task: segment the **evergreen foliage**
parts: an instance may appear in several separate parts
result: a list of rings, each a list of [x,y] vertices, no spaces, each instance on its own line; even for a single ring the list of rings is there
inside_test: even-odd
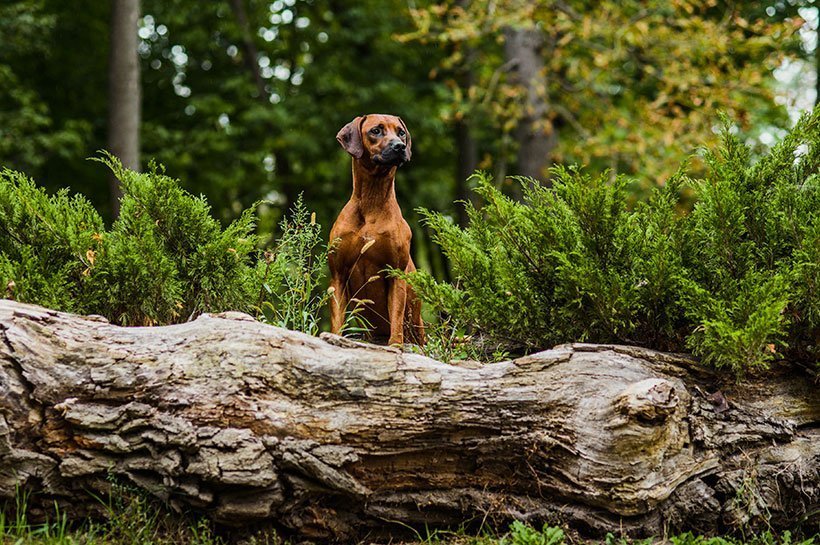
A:
[[[327,251],[321,227],[299,197],[289,215],[283,219],[273,250],[259,251],[254,208],[243,211],[237,220],[222,229],[205,198],[189,194],[154,164],[145,174],[124,169],[114,156],[106,155],[98,160],[108,166],[122,183],[123,194],[119,219],[107,231],[100,216],[83,196],[68,196],[68,189],[51,196],[24,175],[7,169],[0,173],[0,249],[0,296],[71,312],[102,315],[119,325],[160,325],[184,322],[202,313],[232,310],[252,313],[268,323],[317,335],[330,294],[325,290]],[[346,332],[363,331],[358,304],[348,311],[344,327]]]
[[[818,361],[820,337],[820,275],[820,176],[820,109],[812,115],[806,117],[771,152],[753,164],[748,149],[724,127],[721,149],[705,154],[712,173],[709,177],[695,183],[699,198],[688,222],[685,256],[689,276],[686,283],[687,311],[696,328],[686,344],[707,362],[741,371],[743,367],[763,366],[784,349],[799,359]]]
[[[439,283],[424,271],[411,274],[408,279],[426,303],[491,338],[532,350],[573,341],[630,343],[668,350],[690,350],[714,367],[726,367],[738,374],[765,366],[783,354],[800,361],[817,362],[820,337],[820,236],[820,114],[820,110],[802,119],[785,139],[768,154],[753,163],[750,151],[725,126],[720,149],[704,154],[710,169],[706,178],[694,182],[679,172],[646,201],[631,207],[624,177],[592,176],[578,169],[553,168],[553,188],[522,179],[523,199],[520,203],[503,195],[486,174],[477,174],[478,190],[486,204],[480,209],[466,203],[470,224],[461,229],[440,213],[420,210],[452,265],[454,283]],[[692,213],[682,213],[681,189],[691,185],[697,195]]]
[[[314,222],[306,222],[307,213],[300,202],[295,211],[295,220],[285,223],[272,270],[259,258],[254,213],[249,209],[224,229],[214,218],[205,198],[192,196],[154,165],[146,174],[124,169],[115,158],[107,156],[100,160],[110,167],[122,184],[121,216],[107,231],[99,215],[82,196],[69,197],[66,189],[51,197],[24,175],[5,169],[0,176],[0,247],[0,285],[5,297],[67,311],[102,315],[120,325],[157,325],[184,322],[201,313],[231,310],[254,312],[264,303],[269,311],[304,319],[289,318],[279,324],[316,333],[321,299],[324,260],[312,257],[321,228]],[[296,293],[311,303],[297,308]]]
[[[121,202],[121,214],[106,237],[99,263],[93,270],[98,312],[124,325],[148,325],[186,321],[199,313],[232,310],[248,311],[253,298],[255,277],[253,263],[248,256],[256,249],[255,218],[251,210],[247,210],[224,230],[211,215],[210,207],[204,197],[194,197],[179,187],[178,182],[166,176],[154,166],[145,174],[124,169],[112,156],[103,160],[121,181],[124,195]]]
[[[62,190],[55,195],[49,195],[23,174],[5,169],[0,173],[0,290],[5,297],[12,297],[25,301],[35,301],[45,306],[77,312],[87,312],[89,274],[96,252],[100,249],[104,228],[101,218],[87,200],[79,195],[70,197],[67,190]]]

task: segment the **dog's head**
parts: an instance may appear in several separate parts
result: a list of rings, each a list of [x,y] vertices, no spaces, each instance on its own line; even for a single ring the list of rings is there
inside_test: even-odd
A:
[[[403,120],[397,116],[377,114],[371,114],[357,117],[338,132],[336,139],[346,151],[356,159],[363,159],[368,160],[378,165],[393,166],[399,166],[411,160],[411,136]]]

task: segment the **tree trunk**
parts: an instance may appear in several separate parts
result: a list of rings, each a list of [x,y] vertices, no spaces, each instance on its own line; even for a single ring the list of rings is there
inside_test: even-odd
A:
[[[545,181],[546,168],[551,162],[552,152],[557,143],[557,132],[550,121],[546,89],[545,70],[543,58],[544,37],[542,32],[538,29],[506,28],[505,33],[505,58],[511,66],[511,82],[523,87],[526,96],[523,104],[524,112],[516,131],[516,140],[518,145],[516,174]]]
[[[466,203],[473,202],[475,193],[469,189],[468,180],[473,174],[477,168],[478,162],[478,150],[476,141],[473,137],[469,120],[462,119],[455,122],[455,135],[457,151],[456,196],[456,200]],[[468,223],[467,211],[464,205],[458,205],[458,224],[464,228]]]
[[[499,364],[446,364],[392,348],[361,344],[330,335],[318,338],[261,324],[242,314],[205,315],[187,324],[152,328],[121,328],[92,317],[86,318],[0,300],[0,497],[12,498],[18,490],[32,490],[31,503],[79,517],[101,507],[91,494],[104,492],[109,474],[127,479],[174,506],[198,509],[227,525],[273,522],[305,537],[346,540],[370,531],[398,531],[406,525],[415,527],[508,522],[511,518],[569,523],[590,536],[612,531],[641,537],[683,530],[708,532],[817,523],[820,486],[820,393],[808,380],[784,372],[761,383],[725,384],[719,394],[716,378],[687,358],[628,346],[568,345]]]
[[[113,0],[110,26],[109,75],[108,151],[118,157],[126,168],[133,170],[139,170],[141,103],[140,72],[137,40],[138,22],[140,11],[140,0]],[[119,212],[119,200],[122,194],[119,182],[112,174],[109,178],[112,208],[115,218]]]
[[[473,124],[469,116],[460,111],[461,117],[456,120],[454,128],[457,153],[456,162],[456,200],[464,202],[476,202],[475,193],[469,189],[468,180],[478,168],[478,146],[473,133]],[[475,83],[473,68],[476,51],[466,43],[462,45],[464,53],[463,65],[457,70],[456,77],[463,96],[469,96],[469,92]],[[466,207],[459,205],[458,210],[458,224],[464,228],[468,222]],[[469,10],[471,0],[457,0],[455,4],[463,10]]]

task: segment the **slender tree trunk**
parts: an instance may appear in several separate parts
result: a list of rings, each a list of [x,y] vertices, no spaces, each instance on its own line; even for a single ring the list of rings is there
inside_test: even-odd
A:
[[[407,528],[455,526],[465,523],[503,525],[515,518],[533,522],[562,521],[593,537],[611,533],[641,537],[690,530],[702,533],[790,528],[802,521],[807,530],[820,521],[820,391],[804,377],[786,372],[743,384],[726,383],[688,358],[629,346],[568,345],[498,364],[443,363],[418,355],[328,335],[318,338],[262,324],[241,313],[207,314],[190,323],[157,328],[121,328],[92,317],[82,317],[0,299],[0,500],[29,491],[31,509],[55,509],[73,518],[99,509],[111,476],[126,480],[180,509],[203,511],[226,525],[275,524],[322,543],[353,540],[369,532],[397,532]]]
[[[507,182],[508,156],[512,141],[509,133],[502,132],[500,139],[499,151],[495,159],[495,166],[493,174],[495,185],[498,189],[502,189]]]
[[[454,128],[457,151],[456,178],[456,199],[465,202],[475,201],[475,194],[469,189],[468,178],[476,171],[478,164],[478,147],[472,131],[473,124],[471,119],[465,115],[456,121]],[[464,96],[468,96],[468,91],[474,84],[474,74],[472,67],[475,57],[475,51],[465,44],[464,63],[457,77],[459,86],[462,90]],[[458,205],[458,221],[460,226],[465,226],[468,220],[465,207]],[[457,5],[463,9],[469,9],[470,0],[457,0]]]
[[[511,65],[511,81],[523,87],[526,94],[524,102],[524,114],[521,119],[515,135],[518,146],[517,157],[517,174],[541,180],[545,180],[546,168],[550,163],[552,152],[557,142],[557,131],[549,122],[549,108],[546,91],[545,68],[543,59],[544,35],[539,29],[507,28],[505,32],[505,57]]]
[[[253,36],[246,10],[244,0],[230,0],[231,8],[237,21],[237,23],[242,33],[242,39],[243,55],[245,64],[252,76],[255,84],[257,94],[256,98],[262,102],[267,103],[268,99],[268,94],[265,89],[265,83],[260,71],[258,61],[258,51],[254,42]]]
[[[457,150],[457,179],[460,181],[465,181],[476,171],[478,163],[478,150],[477,143],[473,136],[472,125],[471,121],[465,117],[455,123],[455,134]],[[466,199],[469,195],[466,184],[460,184],[457,193],[458,199]]]
[[[140,14],[140,0],[113,0],[110,25],[109,78],[108,151],[120,159],[125,167],[134,170],[139,170],[141,103],[140,70],[138,51],[138,21]],[[122,194],[119,182],[112,174],[109,178],[112,208],[115,217],[119,212],[119,199]]]
[[[477,144],[472,134],[471,125],[468,119],[462,119],[456,122],[455,129],[457,152],[456,195],[456,199],[463,202],[474,202],[474,193],[469,189],[468,179],[476,170],[478,163],[478,151]],[[465,226],[468,220],[465,206],[458,204],[458,225]]]

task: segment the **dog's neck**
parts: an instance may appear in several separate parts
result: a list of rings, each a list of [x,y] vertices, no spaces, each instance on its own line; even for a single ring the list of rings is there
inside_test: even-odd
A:
[[[395,191],[395,175],[398,167],[373,164],[367,164],[363,161],[354,159],[352,168],[353,174],[353,191],[352,200],[356,202],[360,210],[364,213],[375,211],[384,211],[387,205],[397,202]]]

